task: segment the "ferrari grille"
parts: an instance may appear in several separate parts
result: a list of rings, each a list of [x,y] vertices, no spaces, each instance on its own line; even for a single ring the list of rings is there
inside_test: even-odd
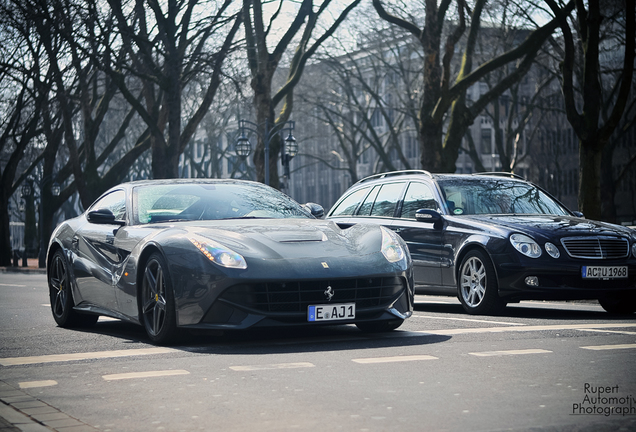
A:
[[[390,305],[404,289],[404,284],[402,279],[398,277],[379,277],[375,278],[366,278],[335,280],[321,280],[282,282],[274,282],[236,285],[225,291],[221,297],[225,301],[251,309],[267,313],[290,313],[299,312],[306,313],[308,305],[355,302],[357,310],[381,307]]]
[[[609,259],[626,258],[629,254],[629,244],[626,238],[608,237],[577,237],[575,238],[565,238],[561,240],[562,244],[569,255],[575,258],[598,259]]]

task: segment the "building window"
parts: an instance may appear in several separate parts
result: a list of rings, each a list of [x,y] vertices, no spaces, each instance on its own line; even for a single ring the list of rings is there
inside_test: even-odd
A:
[[[486,129],[481,129],[481,144],[482,154],[491,154],[492,152],[492,129],[488,128],[484,128]]]

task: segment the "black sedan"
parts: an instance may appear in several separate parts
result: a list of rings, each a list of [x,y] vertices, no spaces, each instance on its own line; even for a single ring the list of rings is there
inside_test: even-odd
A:
[[[151,180],[122,184],[106,192],[81,216],[64,222],[56,228],[48,248],[47,270],[53,319],[62,327],[94,325],[100,314],[143,325],[152,342],[163,344],[173,341],[179,329],[224,330],[292,325],[355,324],[363,331],[386,331],[395,329],[412,314],[413,300],[411,260],[404,242],[393,231],[377,226],[361,226],[344,230],[331,221],[319,220],[311,214],[323,210],[316,205],[302,206],[278,191],[259,183],[234,180]]]
[[[507,303],[533,299],[598,299],[604,309],[613,313],[633,313],[636,309],[636,231],[626,227],[584,219],[580,213],[573,213],[542,189],[514,175],[497,173],[486,175],[431,174],[425,171],[404,171],[379,174],[359,181],[346,192],[328,213],[327,218],[336,222],[342,227],[351,227],[363,222],[383,225],[395,231],[406,241],[413,260],[416,293],[457,296],[468,314],[486,314],[496,312]]]

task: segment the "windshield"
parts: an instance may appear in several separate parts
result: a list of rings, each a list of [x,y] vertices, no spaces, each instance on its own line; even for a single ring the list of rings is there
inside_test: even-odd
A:
[[[170,221],[213,220],[259,218],[312,218],[312,216],[297,203],[282,193],[270,188],[256,184],[211,184],[199,183],[185,184],[181,183],[169,184],[163,184],[139,186],[134,188],[133,196],[134,222],[143,224]]]
[[[452,214],[459,215],[488,214],[536,214],[571,215],[564,207],[540,190],[530,184],[517,181],[485,179],[440,179],[438,183],[445,197],[448,206]]]

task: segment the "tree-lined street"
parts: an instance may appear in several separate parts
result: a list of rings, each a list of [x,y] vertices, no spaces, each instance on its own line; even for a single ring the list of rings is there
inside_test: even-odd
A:
[[[633,430],[636,425],[636,377],[633,372],[636,328],[634,317],[611,317],[593,302],[525,302],[510,306],[500,316],[468,316],[455,298],[417,296],[414,316],[393,333],[370,335],[359,332],[354,326],[283,329],[225,335],[187,335],[174,347],[155,347],[148,342],[141,327],[103,318],[91,330],[77,331],[58,328],[51,317],[45,278],[42,274],[1,273],[0,286],[0,401],[55,430],[167,431],[192,430],[365,430],[372,431],[559,430],[598,431]]]

